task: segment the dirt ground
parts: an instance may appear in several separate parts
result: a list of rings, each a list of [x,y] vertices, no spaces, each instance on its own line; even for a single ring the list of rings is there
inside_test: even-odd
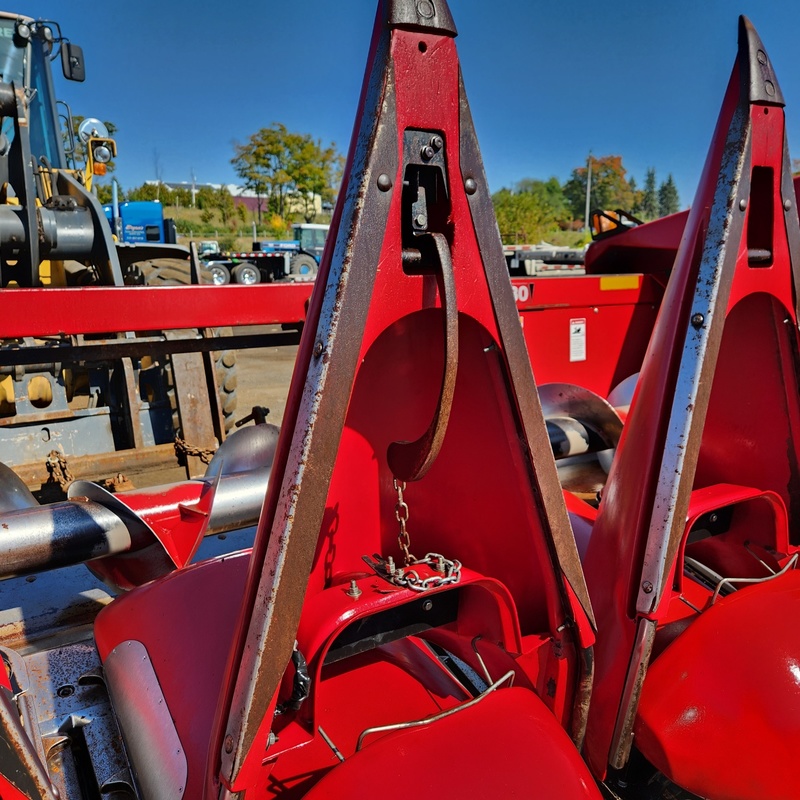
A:
[[[236,419],[245,417],[253,406],[264,406],[270,409],[267,421],[280,425],[283,418],[288,390],[297,352],[297,346],[262,348],[237,351],[237,374],[238,378]]]
[[[254,406],[262,406],[269,409],[267,421],[281,426],[284,414],[289,386],[298,348],[291,346],[245,349],[237,351],[237,406],[234,416],[237,421],[246,417]],[[144,488],[177,482],[187,479],[184,468],[167,466],[136,473],[126,473],[135,488]],[[281,330],[276,326],[253,327],[241,330],[250,333],[261,333]]]

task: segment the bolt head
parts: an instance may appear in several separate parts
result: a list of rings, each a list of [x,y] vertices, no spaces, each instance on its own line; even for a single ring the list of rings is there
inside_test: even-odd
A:
[[[477,190],[477,183],[473,178],[469,177],[465,181],[464,185],[466,193],[469,195],[473,195]]]
[[[702,326],[704,322],[704,318],[703,314],[695,313],[691,318],[691,323],[693,327],[698,328]]]
[[[644,581],[642,585],[642,588],[645,593],[648,594],[652,593],[654,588],[652,583],[648,581]]]
[[[742,212],[743,211],[747,208],[747,200],[743,198],[739,201],[739,208]]]
[[[428,221],[426,215],[422,214],[417,214],[414,219],[415,224],[420,228],[426,228]]]
[[[324,347],[321,341],[316,341],[314,348],[314,356],[318,358],[321,356],[324,350]]]
[[[225,738],[224,743],[224,748],[226,753],[228,754],[232,753],[234,747],[233,738],[229,733]]]
[[[392,181],[390,177],[385,173],[383,173],[378,176],[377,185],[380,190],[384,192],[389,191],[392,187]]]
[[[440,150],[443,146],[443,138],[439,135],[435,135],[431,137],[430,146],[435,150]]]
[[[784,209],[787,211],[791,210],[792,206],[792,203],[790,199],[785,199],[783,205]]]
[[[421,148],[421,152],[420,152],[422,160],[429,160],[435,156],[435,150],[430,145],[426,145]]]

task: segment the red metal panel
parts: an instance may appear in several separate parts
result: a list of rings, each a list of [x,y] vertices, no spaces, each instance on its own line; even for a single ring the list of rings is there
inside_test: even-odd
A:
[[[321,781],[307,796],[311,800],[327,798],[373,798],[375,793],[374,776],[380,776],[382,798],[405,800],[413,784],[413,793],[425,796],[440,794],[447,797],[534,797],[567,800],[600,796],[570,741],[535,696],[521,689],[512,689],[495,693],[473,707],[420,729],[395,732],[355,755]],[[506,764],[514,768],[495,771],[476,768],[475,757],[485,764]]]
[[[797,769],[797,743],[800,739],[800,663],[800,627],[795,623],[800,615],[800,574],[796,571],[725,598],[699,616],[651,666],[646,679],[635,730],[637,744],[671,780],[701,796],[748,800],[759,798],[793,800],[800,795],[800,773]]]
[[[114,332],[124,329],[137,331],[188,328],[290,323],[304,320],[306,308],[314,283],[282,283],[247,286],[90,287],[49,289],[10,289],[4,291],[4,312],[0,319],[0,338],[39,337],[67,334],[88,334]]]

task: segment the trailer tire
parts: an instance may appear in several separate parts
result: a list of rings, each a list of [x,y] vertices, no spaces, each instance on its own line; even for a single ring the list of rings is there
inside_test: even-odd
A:
[[[213,285],[226,285],[230,283],[231,279],[230,272],[226,266],[217,263],[201,267],[201,283]]]
[[[254,285],[261,282],[261,273],[257,266],[249,262],[242,262],[232,269],[232,279],[236,284],[247,285]]]
[[[295,275],[316,276],[318,269],[318,265],[314,258],[304,253],[298,253],[291,258],[289,269],[290,275]]]

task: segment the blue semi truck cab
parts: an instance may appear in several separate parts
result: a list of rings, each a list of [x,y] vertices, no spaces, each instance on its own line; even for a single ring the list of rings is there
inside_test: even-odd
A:
[[[174,220],[164,218],[163,207],[159,201],[127,201],[118,204],[119,214],[119,226],[115,225],[113,203],[102,206],[113,231],[120,241],[133,244],[158,243],[176,244],[177,240],[177,234]]]

